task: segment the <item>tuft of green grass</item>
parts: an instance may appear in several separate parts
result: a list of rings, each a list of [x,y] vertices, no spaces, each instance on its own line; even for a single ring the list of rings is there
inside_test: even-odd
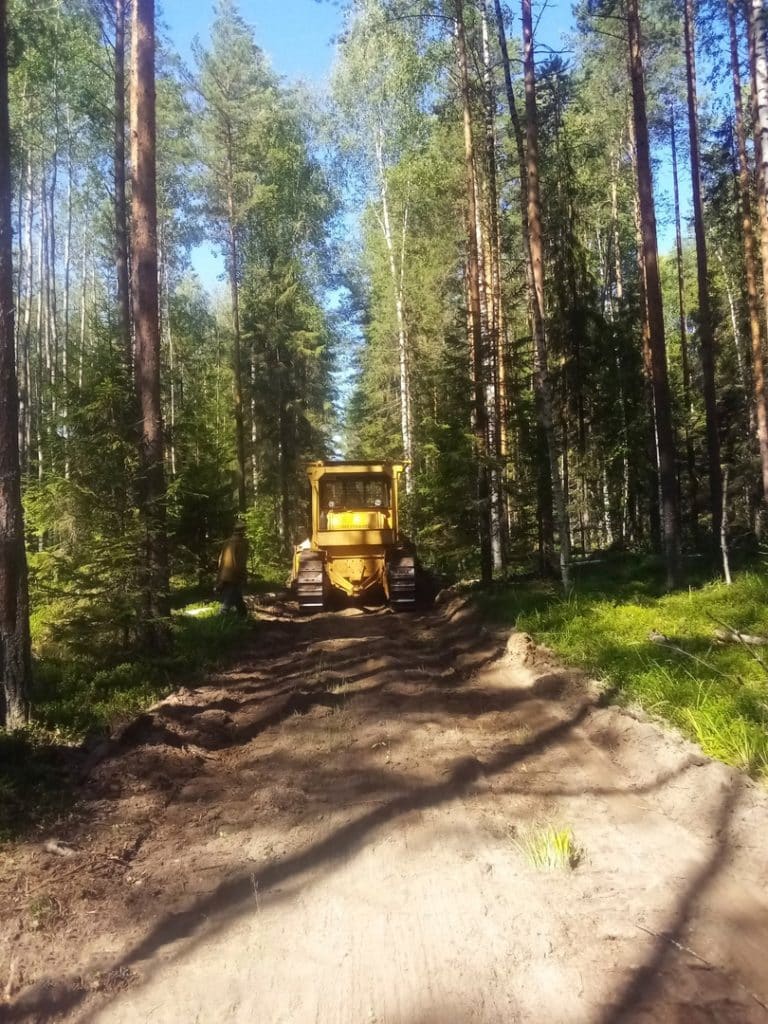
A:
[[[635,703],[666,720],[699,743],[706,754],[759,776],[768,774],[768,669],[749,649],[736,643],[717,643],[715,633],[721,621],[741,632],[768,636],[768,573],[755,571],[739,572],[732,586],[700,576],[687,590],[666,594],[661,574],[646,560],[607,558],[602,565],[576,569],[574,592],[564,599],[553,584],[537,581],[508,586],[478,598],[489,617],[517,627],[553,649],[566,662],[577,665],[603,681],[617,703]],[[658,633],[667,639],[658,643]]]
[[[44,931],[53,928],[62,918],[61,906],[56,898],[48,894],[42,894],[34,897],[30,900],[27,909],[27,914],[30,931]]]
[[[715,704],[693,709],[685,709],[686,716],[699,744],[710,756],[757,776],[768,777],[768,735],[764,729],[742,718],[729,717],[728,711]]]
[[[527,830],[516,835],[513,841],[518,850],[522,853],[530,864],[538,870],[572,870],[577,866],[581,858],[581,852],[576,846],[571,828],[556,828],[551,825],[540,828]]]

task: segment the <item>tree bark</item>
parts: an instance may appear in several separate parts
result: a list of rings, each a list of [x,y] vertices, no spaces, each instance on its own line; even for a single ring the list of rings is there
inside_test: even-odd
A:
[[[229,276],[233,326],[233,348],[232,355],[237,473],[238,507],[241,514],[245,513],[247,504],[246,495],[246,473],[245,434],[243,404],[241,333],[238,273],[238,253],[234,198],[233,143],[230,135],[228,139],[227,162],[227,195],[229,254]]]
[[[398,269],[390,214],[389,191],[383,152],[383,128],[380,124],[376,141],[376,152],[381,208],[380,224],[385,242],[393,291],[398,337],[399,391],[400,407],[401,435],[406,466],[404,471],[406,495],[412,493],[413,441],[411,431],[411,401],[410,394],[408,338],[404,301],[404,280],[405,248],[407,233],[408,209],[407,202],[403,214],[400,253],[400,264]]]
[[[14,292],[13,285],[10,145],[7,46],[6,0],[0,0],[0,685],[0,724],[8,728],[20,728],[28,719],[31,666],[27,572],[21,493],[18,441],[18,400],[14,329]]]
[[[478,243],[483,245],[486,276],[485,292],[486,296],[488,333],[486,387],[486,405],[489,421],[488,442],[492,460],[489,483],[493,571],[500,573],[504,571],[506,561],[505,514],[505,497],[503,488],[504,462],[507,444],[504,417],[506,401],[503,392],[505,385],[503,340],[502,329],[500,268],[498,258],[499,244],[497,162],[495,124],[496,96],[490,49],[486,3],[482,0],[481,9],[485,146],[485,181],[481,196],[486,209],[485,216],[478,216]]]
[[[471,347],[474,376],[474,420],[473,427],[477,465],[477,496],[481,578],[484,583],[491,582],[493,574],[491,544],[490,501],[487,442],[487,413],[485,401],[483,354],[486,340],[483,336],[479,257],[476,230],[477,216],[474,148],[463,0],[455,0],[456,45],[462,113],[465,156],[465,176],[467,207],[467,277]]]
[[[708,256],[701,182],[697,95],[693,0],[684,0],[684,26],[691,175],[697,263],[697,276],[699,315],[699,344],[701,357],[706,428],[710,505],[712,524],[711,546],[717,552],[720,544],[720,521],[722,513],[722,481],[716,386],[715,381],[715,342],[712,320],[708,275]]]
[[[160,383],[160,339],[158,297],[158,263],[157,238],[154,0],[134,0],[132,29],[131,124],[133,291],[133,308],[135,328],[135,368],[136,390],[140,411],[139,463],[139,505],[145,539],[140,568],[144,614],[141,630],[145,644],[152,649],[162,648],[167,642],[168,592],[169,588],[166,528],[166,501]]]
[[[765,369],[757,281],[757,270],[750,196],[750,174],[747,154],[739,62],[736,10],[736,0],[727,0],[735,129],[738,157],[738,182],[742,219],[742,241],[751,355],[753,396],[755,409],[755,421],[761,468],[763,499],[768,501],[768,403],[766,399]]]
[[[114,56],[115,60],[114,92],[113,155],[115,242],[115,264],[117,281],[118,337],[126,367],[130,368],[133,363],[130,310],[128,239],[126,189],[125,132],[126,113],[125,106],[125,0],[114,0],[115,32]]]
[[[670,112],[671,153],[672,163],[676,245],[679,316],[679,326],[683,388],[683,400],[685,409],[684,426],[684,434],[688,480],[688,495],[690,524],[695,537],[698,532],[698,484],[694,451],[690,428],[691,406],[690,371],[684,289],[684,272],[679,191],[675,114],[673,103]]]
[[[539,513],[539,550],[540,562],[543,570],[554,547],[553,504],[557,515],[560,538],[560,577],[565,590],[570,586],[569,570],[570,554],[570,525],[560,471],[555,431],[551,383],[547,366],[547,339],[544,322],[544,312],[536,287],[530,238],[529,211],[529,195],[530,185],[524,138],[516,104],[501,0],[494,0],[494,4],[512,137],[514,142],[520,178],[520,221],[525,258],[525,280],[532,337],[534,337],[534,387],[536,392],[540,447],[545,456],[547,473],[540,457],[537,462]],[[536,78],[533,74],[531,96],[536,117]],[[536,206],[541,218],[537,176]],[[528,103],[528,82],[526,77],[525,91],[526,115]],[[535,72],[531,38],[531,73]],[[541,252],[541,219],[539,230]]]
[[[67,111],[67,219],[65,237],[64,269],[63,320],[62,370],[61,378],[62,384],[62,416],[65,480],[70,478],[69,437],[69,366],[70,344],[70,306],[73,218],[73,189],[74,169],[71,112],[68,106]]]
[[[538,121],[536,95],[535,66],[531,0],[522,0],[523,53],[526,109],[526,160],[528,236],[532,283],[534,342],[534,372],[540,421],[546,439],[552,485],[553,502],[558,526],[561,582],[566,591],[570,585],[570,524],[565,490],[560,476],[559,453],[555,428],[545,328],[545,301],[542,230],[538,164]]]
[[[766,316],[768,319],[768,55],[766,51],[766,26],[763,0],[747,0],[749,51],[753,96],[757,177],[758,210],[759,208],[765,243],[763,250],[763,264],[764,300]]]
[[[662,294],[659,275],[656,224],[653,194],[638,0],[628,0],[627,11],[630,69],[637,164],[637,179],[649,330],[652,380],[655,407],[659,460],[663,543],[668,586],[672,588],[681,584],[682,570],[679,529],[679,508],[676,472],[676,457],[667,366]]]

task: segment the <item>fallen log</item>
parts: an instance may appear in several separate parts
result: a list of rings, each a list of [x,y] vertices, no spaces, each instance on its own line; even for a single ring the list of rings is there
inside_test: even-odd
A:
[[[768,637],[746,634],[729,628],[727,629],[716,629],[714,635],[716,640],[722,643],[740,643],[749,646],[768,646]]]

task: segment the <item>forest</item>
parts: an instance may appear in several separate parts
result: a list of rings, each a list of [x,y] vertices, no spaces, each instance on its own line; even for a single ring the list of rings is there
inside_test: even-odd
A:
[[[216,0],[209,39],[194,42],[190,61],[176,53],[152,0],[8,0],[3,4],[0,115],[0,382],[0,717],[11,731],[78,689],[77,677],[140,658],[183,659],[186,639],[176,611],[187,595],[211,592],[217,546],[241,518],[251,541],[251,578],[266,587],[284,584],[293,548],[307,533],[306,460],[326,457],[406,459],[404,520],[423,563],[446,581],[476,581],[483,587],[534,578],[556,581],[566,597],[594,560],[662,566],[661,589],[673,591],[759,564],[768,491],[768,420],[765,366],[768,320],[768,67],[765,14],[760,0],[592,0],[577,4],[561,50],[536,39],[541,10],[489,0],[355,0],[346,4],[327,90],[291,83],[276,72],[235,0]],[[192,253],[202,245],[221,258],[221,287],[207,290],[193,269]]]
[[[192,1021],[369,1024],[764,1022],[768,1011],[768,564],[768,38],[764,0],[217,0],[0,0],[0,1018],[10,1024],[188,1024]]]

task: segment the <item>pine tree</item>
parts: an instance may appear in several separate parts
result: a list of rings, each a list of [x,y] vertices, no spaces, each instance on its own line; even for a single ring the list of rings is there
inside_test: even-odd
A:
[[[144,614],[142,630],[146,646],[157,650],[167,643],[167,628],[169,580],[167,539],[163,428],[160,394],[160,349],[157,236],[154,0],[134,0],[132,30],[131,123],[133,302],[135,329],[135,368],[136,390],[141,416],[139,447],[139,499],[145,537],[141,556],[141,567]]]
[[[12,259],[11,175],[7,43],[7,13],[5,0],[0,0],[0,685],[0,724],[12,729],[22,725],[27,721],[31,675],[27,573],[20,488],[20,470],[18,452],[18,399],[14,339],[14,305]]]

